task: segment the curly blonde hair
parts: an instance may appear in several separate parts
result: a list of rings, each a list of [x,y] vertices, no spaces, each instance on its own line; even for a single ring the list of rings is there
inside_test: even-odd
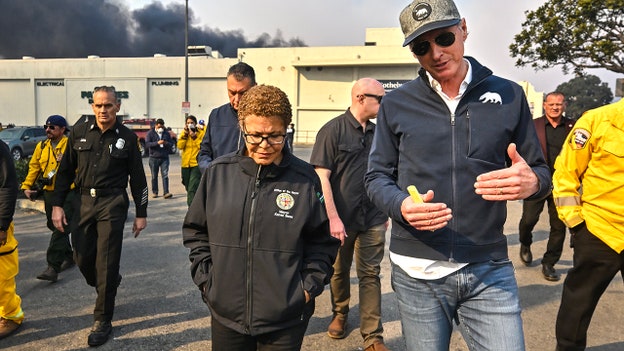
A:
[[[262,84],[254,86],[247,91],[241,98],[238,108],[238,119],[241,124],[247,116],[254,115],[262,117],[276,117],[282,121],[284,127],[291,123],[292,117],[292,108],[287,96],[283,91],[276,87]]]

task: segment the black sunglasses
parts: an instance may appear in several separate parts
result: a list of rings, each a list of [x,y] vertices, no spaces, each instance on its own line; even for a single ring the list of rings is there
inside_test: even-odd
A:
[[[51,130],[55,130],[56,128],[56,126],[52,125],[45,125],[43,126],[44,130],[50,129]]]
[[[435,37],[433,41],[440,47],[448,47],[452,45],[455,41],[455,34],[452,32],[445,32]],[[429,50],[432,44],[428,41],[422,41],[412,45],[411,49],[414,54],[418,56],[422,56],[426,54]]]
[[[374,98],[379,102],[377,103],[381,103],[383,96],[384,95],[378,95],[365,93],[361,95]]]

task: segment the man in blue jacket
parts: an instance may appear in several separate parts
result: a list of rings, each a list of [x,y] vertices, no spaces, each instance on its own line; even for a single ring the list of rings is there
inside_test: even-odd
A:
[[[400,21],[407,45],[421,65],[418,78],[385,95],[381,104],[366,177],[366,188],[373,202],[393,219],[390,248],[392,267],[392,284],[397,296],[403,331],[409,350],[448,350],[454,320],[458,325],[467,344],[483,350],[525,350],[517,285],[512,264],[508,257],[506,237],[503,232],[506,215],[506,201],[541,197],[547,194],[551,184],[550,175],[531,121],[531,114],[522,88],[513,82],[494,76],[491,71],[471,57],[464,57],[464,43],[468,36],[467,26],[452,0],[417,0],[402,10]],[[416,185],[423,193],[410,197],[405,190],[410,185]]]
[[[149,165],[151,172],[152,198],[158,197],[158,174],[160,170],[163,186],[163,197],[166,199],[173,197],[169,190],[169,179],[168,174],[170,162],[169,156],[173,143],[171,136],[165,128],[165,124],[164,120],[160,118],[156,120],[154,128],[147,133],[145,145],[149,153]]]
[[[255,72],[251,66],[243,62],[239,62],[228,69],[227,76],[227,90],[229,102],[211,111],[206,129],[197,158],[198,164],[202,173],[215,158],[235,151],[244,145],[238,121],[238,105],[243,95],[252,87],[256,85]]]

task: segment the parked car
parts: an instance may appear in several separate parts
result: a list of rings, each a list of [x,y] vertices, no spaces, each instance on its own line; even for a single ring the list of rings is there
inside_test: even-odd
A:
[[[141,152],[144,158],[148,156],[148,151],[145,146],[145,142],[146,136],[149,130],[153,128],[156,119],[141,118],[143,119],[123,119],[121,123],[136,133],[139,139]],[[177,137],[176,133],[171,130],[171,128],[167,127],[167,131],[168,131],[172,139],[173,143],[170,150],[170,153],[173,154],[177,153]]]
[[[3,129],[0,133],[0,139],[7,144],[12,156],[16,160],[18,160],[31,157],[38,142],[47,139],[45,129],[42,127],[14,127],[12,128]]]

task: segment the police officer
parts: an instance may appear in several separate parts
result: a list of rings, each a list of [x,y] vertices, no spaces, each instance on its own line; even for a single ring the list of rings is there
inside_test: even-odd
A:
[[[29,164],[28,173],[21,187],[26,197],[32,201],[36,200],[38,190],[33,188],[38,177],[41,177],[42,189],[44,197],[45,209],[47,220],[47,226],[52,232],[46,255],[48,265],[47,269],[37,276],[37,279],[56,282],[58,278],[58,273],[74,266],[73,253],[69,238],[70,230],[65,225],[65,232],[58,231],[52,222],[52,206],[50,200],[52,196],[56,174],[67,145],[67,137],[65,133],[67,125],[66,119],[59,115],[52,115],[47,118],[44,128],[46,132],[47,139],[38,143]],[[73,192],[69,192],[64,205],[65,215],[70,222],[72,213],[70,204],[73,198]]]
[[[111,86],[101,86],[94,89],[92,107],[96,120],[76,125],[72,128],[67,148],[59,169],[52,203],[53,207],[52,219],[55,227],[61,231],[67,222],[62,205],[73,181],[79,194],[74,202],[74,218],[72,222],[73,242],[77,264],[88,284],[96,288],[97,296],[94,312],[94,323],[88,338],[88,346],[99,346],[106,342],[112,331],[112,321],[116,293],[121,280],[119,273],[124,224],[128,213],[129,201],[126,189],[129,177],[131,191],[135,202],[136,214],[132,230],[136,238],[146,226],[148,189],[137,138],[133,132],[118,122],[116,116],[121,104],[117,98],[115,88]]]

